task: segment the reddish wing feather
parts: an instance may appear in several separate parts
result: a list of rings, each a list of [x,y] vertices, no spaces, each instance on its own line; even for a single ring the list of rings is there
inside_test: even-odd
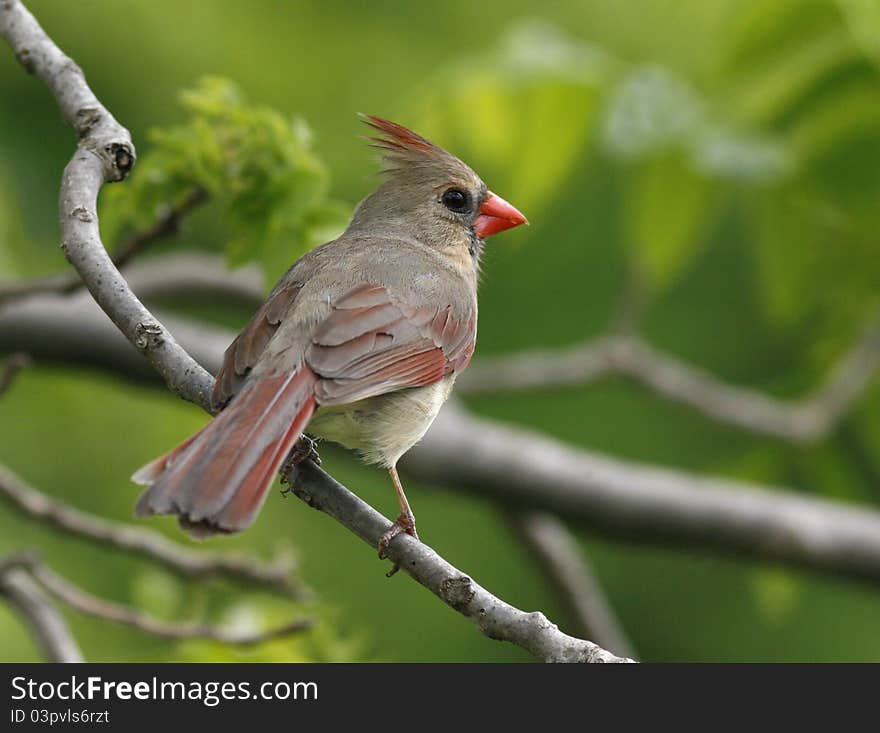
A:
[[[277,330],[279,324],[292,305],[302,286],[297,282],[280,288],[273,292],[238,336],[226,350],[222,366],[217,375],[212,396],[212,403],[215,409],[223,408],[234,395],[238,393],[248,372],[254,366],[270,340]]]
[[[428,385],[466,367],[473,349],[475,334],[475,320],[472,312],[456,314],[450,306],[442,308],[401,306],[395,303],[383,287],[364,284],[337,300],[331,313],[317,329],[305,356],[306,362],[321,379],[316,386],[316,397],[320,404],[344,404],[398,389]]]

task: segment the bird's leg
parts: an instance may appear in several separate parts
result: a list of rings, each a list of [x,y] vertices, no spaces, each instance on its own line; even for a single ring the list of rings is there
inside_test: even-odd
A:
[[[404,491],[395,466],[391,466],[388,470],[394,486],[400,507],[400,514],[392,525],[379,539],[378,548],[379,557],[384,559],[390,541],[403,531],[419,540],[416,528],[415,518]],[[387,574],[389,578],[399,570],[399,565],[395,564]]]
[[[297,442],[288,455],[281,469],[281,484],[287,483],[287,478],[288,474],[292,468],[305,460],[310,460],[317,465],[321,466],[321,459],[317,449],[318,440],[306,434],[302,434]],[[281,490],[282,495],[285,496],[291,491],[291,487],[286,487]]]

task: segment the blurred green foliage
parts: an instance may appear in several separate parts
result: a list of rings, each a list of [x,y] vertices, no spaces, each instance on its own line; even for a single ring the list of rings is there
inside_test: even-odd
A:
[[[232,267],[254,260],[262,265],[270,281],[278,278],[298,255],[342,233],[349,215],[348,207],[327,197],[329,177],[325,166],[310,148],[310,131],[303,120],[290,121],[271,107],[249,103],[232,81],[208,76],[193,89],[180,93],[181,104],[190,115],[186,123],[151,131],[148,151],[138,163],[138,174],[128,186],[111,187],[102,199],[102,220],[109,242],[118,239],[123,229],[144,229],[150,226],[164,207],[177,205],[194,191],[204,191],[215,204],[221,236],[218,243]]]
[[[491,241],[486,252],[478,356],[526,347],[568,344],[603,332],[626,283],[640,283],[646,305],[642,331],[653,342],[729,380],[779,396],[796,397],[813,388],[880,306],[880,6],[876,0],[589,0],[543,3],[372,3],[98,0],[75,4],[35,0],[28,3],[58,43],[79,61],[99,96],[133,134],[141,157],[130,181],[102,193],[102,222],[109,245],[197,186],[212,196],[175,245],[225,251],[232,265],[255,259],[271,281],[304,250],[333,235],[346,211],[376,184],[367,147],[357,140],[357,110],[401,120],[463,157],[498,192],[526,213],[533,225]],[[659,660],[880,659],[878,589],[729,558],[621,543],[583,534],[583,543],[642,658]],[[853,502],[880,503],[880,391],[875,385],[837,431],[820,445],[793,447],[722,426],[619,379],[581,388],[470,398],[474,411],[537,428],[568,442],[633,459],[775,484]],[[198,411],[161,392],[100,375],[40,365],[26,372],[0,403],[0,459],[45,490],[107,517],[128,518],[137,489],[126,482],[131,471],[204,423]],[[222,544],[264,553],[280,545],[294,547],[322,605],[300,611],[321,617],[319,628],[302,638],[250,650],[248,659],[520,660],[522,651],[484,639],[421,588],[401,578],[386,582],[372,552],[325,517],[276,497],[251,532]],[[0,72],[0,224],[0,272],[13,278],[65,267],[55,244],[55,182],[73,147],[44,89],[8,56]],[[0,550],[39,546],[54,566],[93,591],[170,616],[200,615],[243,625],[283,620],[290,609],[269,598],[228,588],[195,589],[141,563],[87,548],[0,510]],[[565,629],[570,624],[536,568],[486,501],[415,484],[409,490],[427,541],[493,591],[522,607],[543,609]],[[239,659],[240,654],[211,644],[172,645],[80,618],[74,627],[90,659]],[[390,513],[394,502],[386,477],[329,448],[326,467],[371,503]],[[12,616],[0,607],[0,658],[34,659],[36,652]],[[250,316],[218,308],[217,318],[236,328]],[[101,32],[122,11],[126,33]],[[173,522],[154,521],[178,539]]]

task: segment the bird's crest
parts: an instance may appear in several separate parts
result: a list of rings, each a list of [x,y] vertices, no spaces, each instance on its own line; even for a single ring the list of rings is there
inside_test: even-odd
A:
[[[371,146],[381,151],[386,172],[392,173],[415,166],[455,162],[460,164],[457,158],[420,135],[397,123],[372,115],[361,114],[362,121],[379,134],[367,137]]]

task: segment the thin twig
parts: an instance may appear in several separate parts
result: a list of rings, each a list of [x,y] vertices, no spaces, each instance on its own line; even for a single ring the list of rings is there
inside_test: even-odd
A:
[[[537,560],[576,623],[575,633],[593,639],[602,646],[622,656],[636,658],[636,653],[607,599],[600,583],[578,543],[561,521],[550,513],[505,510],[505,514],[533,557]]]
[[[813,442],[825,437],[869,386],[880,368],[880,320],[868,326],[862,337],[831,369],[823,385],[810,396],[794,401],[773,398],[751,389],[727,384],[705,371],[657,349],[635,336],[609,336],[569,348],[524,351],[514,355],[480,359],[457,380],[456,389],[460,394],[548,388],[583,384],[611,374],[625,375],[671,400],[685,404],[720,422],[737,426],[752,432],[798,443]]]
[[[164,208],[150,227],[131,233],[112,254],[112,261],[117,268],[122,268],[151,245],[177,233],[182,219],[207,200],[208,194],[202,187],[192,188],[177,204]],[[0,304],[12,300],[37,294],[53,293],[66,294],[74,292],[83,287],[83,281],[76,272],[64,272],[19,282],[0,284]]]
[[[95,544],[108,546],[158,563],[181,576],[196,579],[224,578],[260,586],[274,592],[301,599],[308,596],[306,589],[296,582],[292,576],[294,565],[290,557],[281,556],[269,564],[245,556],[195,551],[167,539],[158,532],[104,519],[74,508],[58,499],[52,498],[30,486],[5,466],[0,465],[0,496],[28,517],[44,522],[68,534]]]
[[[180,201],[171,206],[166,207],[160,214],[152,226],[147,229],[132,233],[123,242],[114,252],[112,260],[115,266],[121,269],[150,245],[178,233],[181,220],[208,200],[208,193],[204,188],[194,187],[184,195]]]
[[[313,626],[313,620],[306,618],[296,619],[278,627],[258,632],[242,632],[213,625],[196,622],[175,622],[159,619],[136,609],[102,599],[85,591],[56,573],[35,557],[26,553],[16,553],[0,560],[0,574],[14,568],[26,570],[51,596],[78,612],[106,621],[118,623],[159,638],[170,640],[205,639],[233,645],[254,645],[307,630]]]
[[[625,273],[623,284],[618,295],[608,327],[609,334],[620,336],[634,335],[644,317],[648,304],[648,289],[643,274],[638,268],[630,266]]]
[[[64,250],[99,305],[135,347],[142,350],[172,392],[209,410],[213,378],[183,350],[153,315],[141,304],[107,255],[101,243],[95,207],[98,190],[105,181],[123,179],[135,160],[129,133],[116,122],[89,89],[79,68],[56,47],[19,0],[4,0],[0,7],[0,34],[8,40],[19,57],[26,54],[29,64],[54,93],[63,116],[74,126],[79,117],[87,116],[91,123],[77,127],[81,137],[80,148],[65,170],[60,195],[61,226]],[[516,643],[546,661],[624,661],[592,643],[564,635],[540,613],[527,614],[496,598],[422,544],[407,536],[394,539],[388,555],[454,609],[474,620],[484,634]],[[316,474],[304,476],[297,489],[312,501],[319,501],[332,516],[375,547],[380,536],[392,523],[318,468]]]
[[[62,663],[80,663],[84,661],[82,653],[64,617],[48,599],[34,581],[29,572],[17,566],[5,566],[0,572],[0,594],[19,615],[30,631],[45,660],[49,662]]]
[[[29,355],[25,353],[13,353],[6,361],[0,370],[0,395],[2,395],[8,390],[18,373],[24,368],[31,364],[31,359]]]

